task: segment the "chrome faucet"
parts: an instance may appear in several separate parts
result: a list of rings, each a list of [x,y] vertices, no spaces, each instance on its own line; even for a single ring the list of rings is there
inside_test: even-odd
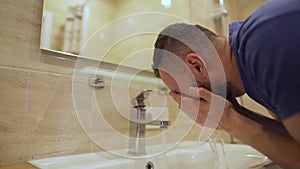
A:
[[[129,142],[129,150],[128,154],[136,156],[143,155],[147,154],[146,153],[145,146],[145,141],[146,125],[155,125],[160,127],[161,128],[167,128],[169,124],[169,121],[162,121],[156,120],[149,122],[147,122],[146,117],[146,111],[145,107],[146,107],[144,102],[152,92],[156,92],[156,90],[146,90],[146,89],[143,91],[133,99],[131,100],[132,110],[131,108],[130,123],[130,129],[129,133],[130,137]]]

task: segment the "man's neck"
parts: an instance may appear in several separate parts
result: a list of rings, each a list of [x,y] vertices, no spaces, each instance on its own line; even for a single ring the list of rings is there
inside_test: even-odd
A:
[[[231,48],[228,40],[227,39],[224,41],[225,45],[225,50],[223,53],[224,65],[224,69],[228,69],[224,71],[227,73],[227,81],[232,83],[233,86],[236,87],[239,92],[238,91],[238,95],[241,95],[245,93],[244,85],[243,85],[237,63],[236,58]]]

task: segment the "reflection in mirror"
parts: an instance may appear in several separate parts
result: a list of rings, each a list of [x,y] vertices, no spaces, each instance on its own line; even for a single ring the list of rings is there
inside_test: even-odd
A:
[[[193,0],[155,0],[151,1],[131,0],[44,0],[42,29],[41,36],[41,49],[59,52],[76,56],[80,54],[80,51],[89,38],[95,34],[100,29],[109,24],[113,21],[122,17],[137,13],[148,12],[157,12],[171,14],[189,21],[203,25],[211,29],[215,30],[213,18],[211,15],[213,10],[212,9],[218,1],[214,0],[205,1]],[[127,56],[133,52],[140,49],[152,48],[156,37],[156,35],[137,35],[124,40],[112,48],[108,55],[104,57],[104,61],[111,63],[118,64]],[[151,26],[155,26],[155,23],[140,24],[133,21],[128,21],[123,27],[116,30],[111,30],[111,33],[105,35],[97,34],[97,36],[106,36],[102,39],[113,38],[123,29],[130,26],[143,26],[147,27]]]

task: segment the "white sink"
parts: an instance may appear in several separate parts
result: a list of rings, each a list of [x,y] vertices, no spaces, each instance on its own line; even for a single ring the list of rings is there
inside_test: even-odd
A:
[[[183,142],[173,150],[157,156],[151,157],[147,157],[139,159],[122,158],[106,152],[92,153],[83,154],[42,159],[28,161],[30,163],[39,168],[46,169],[54,169],[58,168],[71,169],[133,169],[150,169],[152,164],[155,167],[151,169],[184,169],[185,168],[196,169],[232,169],[263,168],[262,165],[270,162],[270,160],[259,152],[249,146],[236,144],[225,144],[223,149],[222,145],[217,143],[218,151],[212,151],[208,143],[190,142]],[[269,165],[269,169],[279,169],[280,167],[273,165]],[[119,150],[123,152],[128,150]]]

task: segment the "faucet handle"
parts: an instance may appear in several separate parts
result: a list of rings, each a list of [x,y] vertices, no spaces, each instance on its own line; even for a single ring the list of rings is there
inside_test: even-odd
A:
[[[135,99],[138,100],[145,100],[150,94],[153,90],[146,89],[144,90],[137,96],[136,97]]]
[[[133,99],[131,100],[131,104],[132,104],[134,108],[143,107],[145,107],[144,101],[150,94],[153,90],[150,90],[146,89],[144,90]]]

